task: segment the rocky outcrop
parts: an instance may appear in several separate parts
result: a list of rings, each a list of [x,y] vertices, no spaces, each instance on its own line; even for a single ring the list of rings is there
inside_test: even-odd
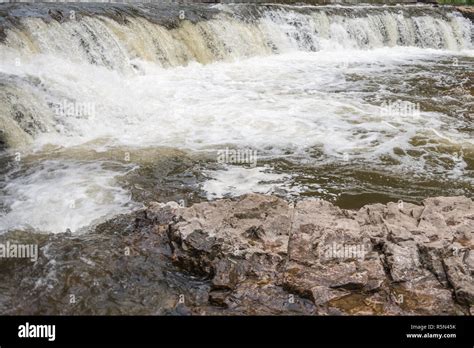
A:
[[[474,206],[471,199],[460,197],[427,199],[419,206],[403,202],[369,205],[358,211],[343,210],[325,201],[310,199],[291,204],[273,196],[247,195],[235,201],[227,200],[197,204],[189,208],[176,208],[176,221],[169,230],[175,262],[189,272],[208,276],[211,281],[210,299],[219,305],[248,313],[255,309],[255,302],[262,306],[270,306],[284,314],[292,295],[310,300],[309,312],[317,314],[456,314],[467,313],[473,304],[473,271],[472,234],[474,230]],[[280,295],[271,296],[268,289]]]
[[[425,199],[421,206],[404,202],[367,205],[357,211],[343,210],[328,202],[316,199],[304,199],[293,204],[274,196],[249,194],[236,199],[225,199],[197,204],[184,208],[175,203],[153,203],[148,208],[130,215],[123,215],[97,227],[95,232],[77,236],[65,235],[39,236],[42,253],[33,267],[23,264],[0,267],[0,273],[10,272],[2,288],[11,290],[12,299],[8,298],[8,291],[3,291],[0,307],[3,313],[16,314],[60,313],[66,314],[291,314],[332,315],[446,315],[470,315],[474,308],[474,259],[472,237],[474,230],[474,204],[469,197],[442,197]],[[77,303],[69,305],[71,293],[75,295]]]

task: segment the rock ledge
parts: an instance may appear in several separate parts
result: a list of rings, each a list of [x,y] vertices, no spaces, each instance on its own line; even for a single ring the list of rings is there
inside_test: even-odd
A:
[[[214,304],[243,313],[285,313],[291,311],[320,314],[468,314],[474,307],[474,254],[472,250],[472,234],[474,230],[474,206],[471,199],[464,197],[438,197],[424,200],[422,206],[402,202],[368,205],[357,211],[343,210],[325,201],[314,199],[303,200],[293,205],[277,197],[251,194],[235,200],[222,200],[197,204],[187,208],[180,208],[173,205],[153,205],[148,211],[158,214],[165,209],[170,209],[174,216],[167,228],[175,262],[185,271],[210,278],[209,300]],[[309,301],[294,301],[295,296]]]

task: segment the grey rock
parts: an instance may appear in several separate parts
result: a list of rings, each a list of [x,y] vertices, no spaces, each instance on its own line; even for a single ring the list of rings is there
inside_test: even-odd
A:
[[[471,228],[473,208],[472,201],[464,197],[431,198],[424,201],[422,206],[406,203],[377,204],[366,206],[356,212],[340,209],[328,202],[316,199],[301,200],[294,206],[276,197],[260,195],[247,195],[235,200],[222,200],[211,203],[202,203],[179,211],[180,222],[174,226],[174,233],[180,236],[183,246],[197,229],[208,238],[216,238],[218,251],[200,256],[209,264],[207,271],[215,292],[225,289],[226,298],[216,301],[227,304],[227,308],[246,307],[250,298],[262,306],[268,306],[272,299],[266,296],[269,287],[280,287],[290,294],[312,301],[318,314],[467,314],[472,303],[472,261],[469,255],[464,263],[455,265],[450,261],[454,251],[472,244]],[[180,254],[181,258],[195,258],[195,254]],[[202,273],[203,269],[188,268],[192,272]],[[264,288],[255,284],[265,284]]]

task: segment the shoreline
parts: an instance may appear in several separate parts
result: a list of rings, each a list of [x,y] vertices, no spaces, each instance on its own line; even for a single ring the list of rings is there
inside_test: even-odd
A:
[[[474,290],[472,274],[474,267],[472,233],[474,229],[474,203],[470,197],[437,197],[424,200],[423,205],[404,203],[372,204],[355,211],[340,209],[323,200],[306,199],[293,204],[274,196],[248,194],[235,199],[222,199],[181,208],[177,203],[151,203],[147,208],[130,214],[120,215],[96,227],[94,232],[82,234],[30,235],[23,233],[9,233],[0,236],[0,241],[29,241],[35,238],[40,250],[37,263],[26,260],[4,260],[0,272],[14,274],[4,287],[9,289],[0,305],[2,314],[104,314],[249,315],[258,314],[299,315],[472,315],[474,308]],[[127,301],[119,305],[107,298],[118,290]],[[70,293],[81,299],[76,306],[66,305]],[[162,298],[153,298],[157,290]],[[149,303],[137,307],[133,303]]]

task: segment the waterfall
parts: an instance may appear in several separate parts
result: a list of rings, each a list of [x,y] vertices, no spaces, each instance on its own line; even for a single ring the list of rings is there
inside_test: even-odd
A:
[[[134,209],[146,200],[174,200],[189,196],[213,198],[255,192],[304,195],[359,202],[350,192],[374,193],[385,200],[442,195],[472,195],[473,146],[471,113],[472,100],[469,71],[474,58],[471,21],[452,8],[424,6],[301,6],[237,4],[199,5],[37,3],[0,4],[0,196],[0,231],[29,228],[49,232],[80,231],[116,214]],[[217,149],[252,149],[255,161],[251,167],[213,158]]]
[[[266,5],[187,5],[175,8],[150,4],[131,5],[107,4],[51,4],[42,6],[37,4],[2,4],[3,13],[0,23],[0,85],[0,127],[3,131],[1,141],[13,147],[29,143],[40,134],[52,132],[75,132],[58,113],[64,112],[63,103],[81,103],[81,96],[87,104],[87,96],[81,90],[72,96],[57,87],[68,80],[68,69],[83,70],[92,76],[97,69],[109,69],[111,78],[144,74],[150,64],[163,68],[173,68],[197,62],[202,64],[293,52],[338,51],[342,54],[349,49],[369,50],[382,47],[411,46],[429,49],[460,51],[472,48],[472,23],[454,10],[422,6],[389,6],[325,7]],[[51,59],[57,61],[56,72],[62,73],[53,80],[37,65],[51,63]],[[91,115],[84,114],[74,116],[86,118]]]
[[[13,49],[20,57],[35,54],[49,54],[80,62],[100,65],[119,70],[134,68],[133,61],[137,59],[153,62],[165,67],[184,65],[192,61],[207,63],[224,59],[233,59],[257,55],[288,52],[294,50],[312,51],[349,48],[370,49],[385,46],[415,46],[425,48],[457,50],[471,47],[471,22],[454,11],[434,8],[400,7],[374,7],[358,8],[273,6],[229,5],[216,5],[217,12],[203,20],[189,21],[185,10],[168,16],[177,16],[174,27],[163,25],[138,14],[130,15],[125,11],[119,12],[119,18],[100,13],[96,15],[82,15],[64,5],[61,18],[48,20],[34,15],[24,17],[6,30],[2,49]],[[148,7],[141,5],[141,12]]]

